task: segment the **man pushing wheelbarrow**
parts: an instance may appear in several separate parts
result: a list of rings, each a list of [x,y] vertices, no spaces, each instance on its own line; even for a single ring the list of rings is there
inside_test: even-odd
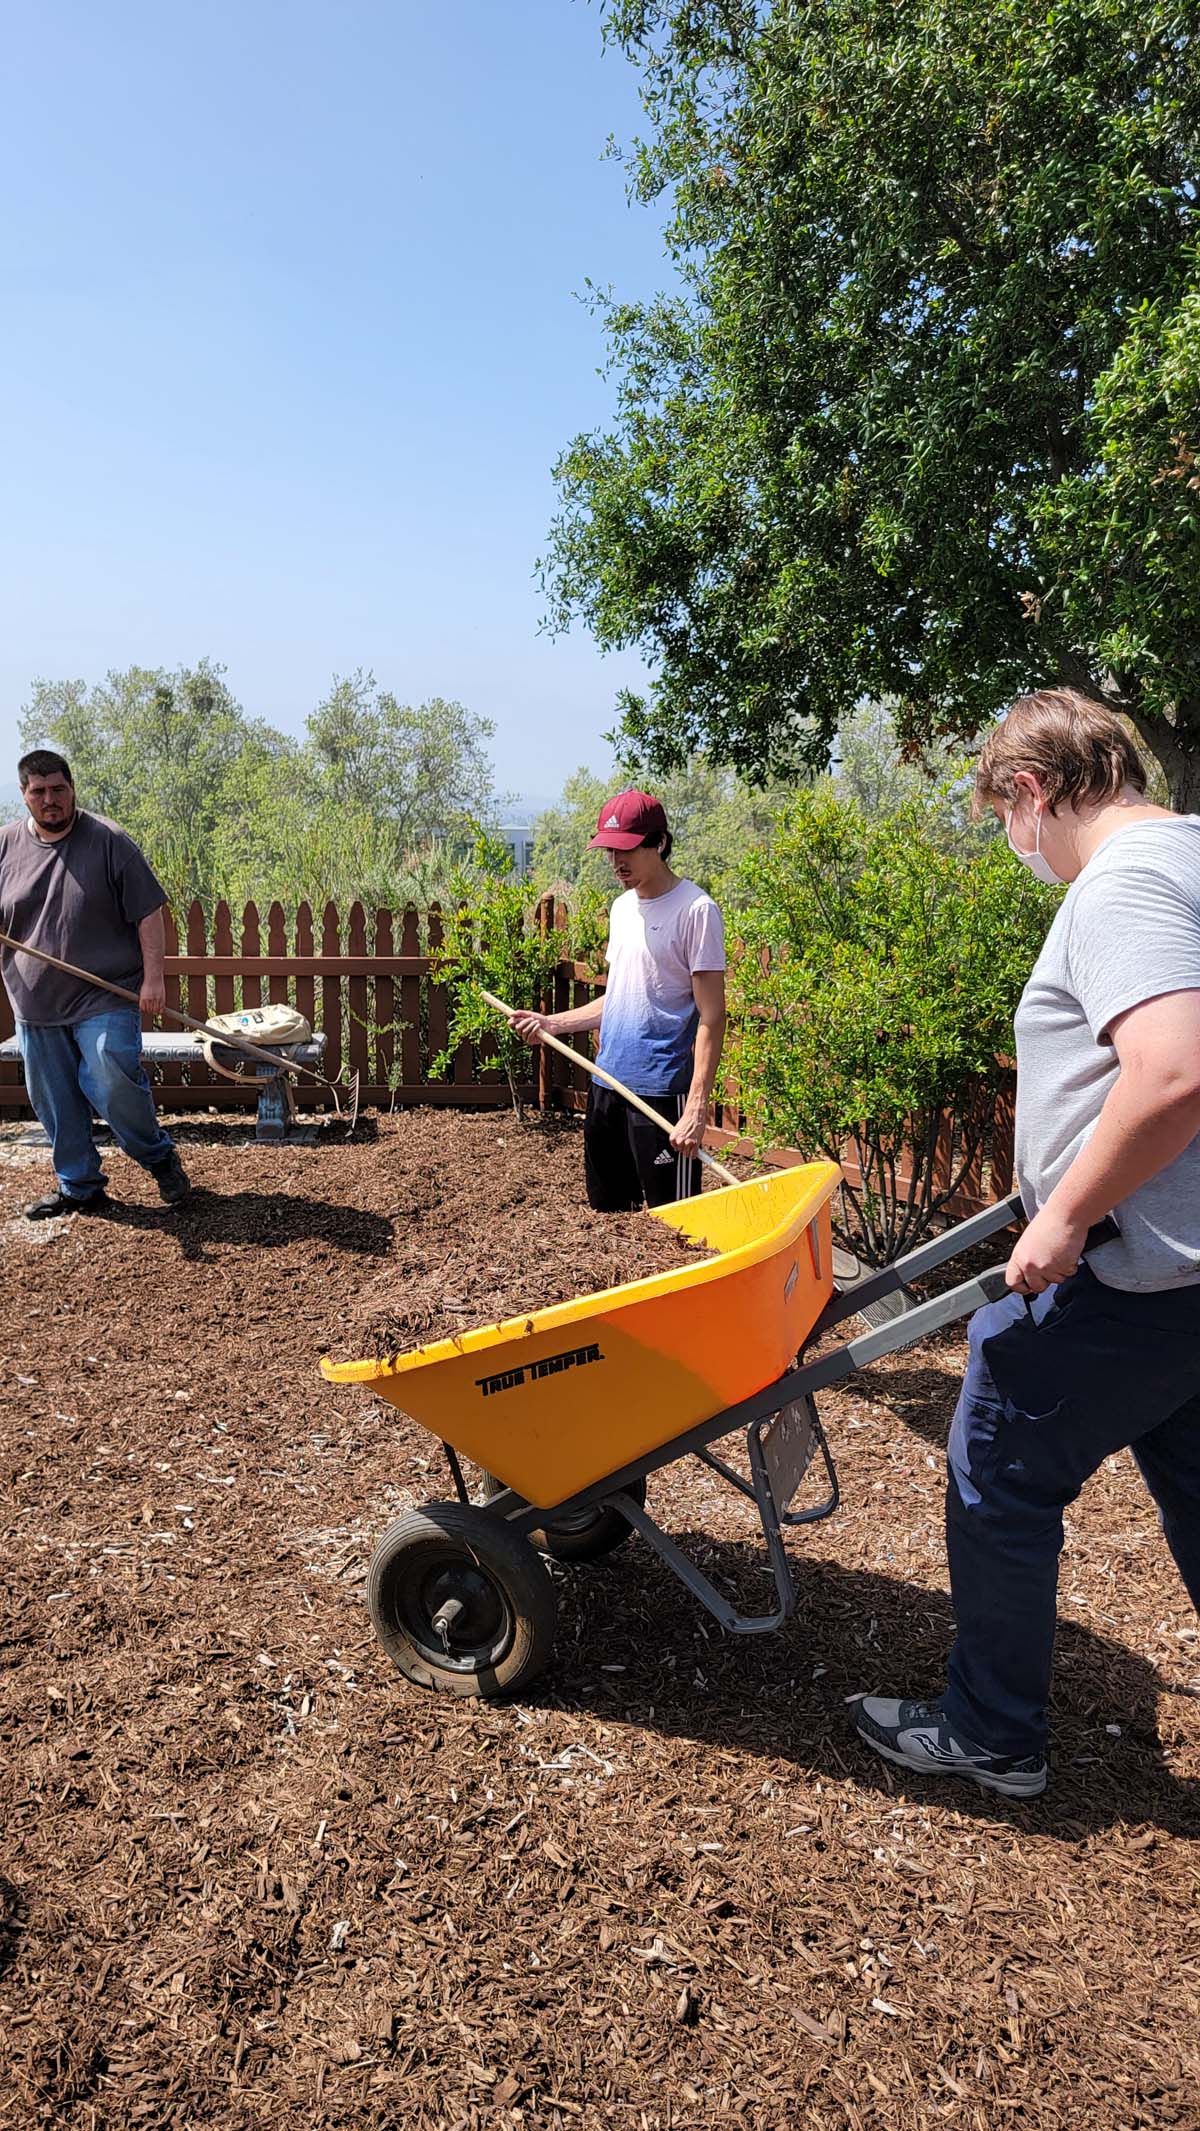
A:
[[[975,801],[1003,819],[1013,853],[1043,880],[1070,884],[1017,1013],[1019,1199],[1004,1200],[840,1290],[835,1282],[829,1202],[840,1178],[834,1162],[814,1162],[652,1208],[653,1216],[714,1253],[709,1259],[383,1358],[321,1364],[328,1380],[365,1384],[442,1440],[456,1498],[410,1511],[380,1537],[366,1590],[375,1630],[398,1668],[419,1685],[471,1696],[521,1692],[549,1659],[557,1591],[539,1556],[596,1560],[636,1533],[728,1634],[757,1635],[780,1628],[800,1602],[783,1535],[835,1513],[839,1484],[815,1402],[829,1388],[972,1312],[969,1367],[951,1434],[947,1513],[951,1582],[959,1629],[944,1695],[933,1704],[869,1695],[857,1704],[861,1737],[889,1761],[923,1773],[956,1775],[1011,1798],[1035,1797],[1046,1785],[1046,1718],[1064,1508],[1112,1451],[1132,1447],[1193,1602],[1200,1597],[1200,821],[1146,803],[1143,767],[1123,727],[1098,704],[1065,690],[1022,699],[982,751]],[[765,1611],[740,1611],[649,1513],[646,1478],[686,1457],[755,1504],[775,1589]],[[900,1312],[878,1307],[1011,1225],[1023,1207],[1030,1223],[1008,1260]],[[713,1447],[740,1432],[747,1453],[741,1471]],[[459,1458],[484,1468],[483,1500],[473,1500]],[[830,1347],[828,1337],[853,1318],[868,1326]],[[527,1033],[556,1035],[536,1016]],[[811,1501],[810,1470],[825,1488]]]
[[[1159,1508],[1165,1535],[1193,1603],[1200,1606],[1200,819],[1146,803],[1144,768],[1123,726],[1098,703],[1066,689],[1022,698],[985,744],[977,771],[974,809],[998,814],[1015,856],[1043,881],[1070,884],[1017,1010],[1016,1166],[1028,1223],[1008,1262],[1008,1296],[981,1309],[971,1321],[969,1363],[950,1438],[946,1529],[957,1630],[944,1696],[933,1704],[869,1696],[859,1706],[858,1731],[888,1761],[923,1772],[961,1776],[1009,1797],[1034,1796],[1045,1787],[1048,1701],[1064,1508],[1111,1453],[1129,1447]],[[1110,1238],[1089,1249],[1089,1230],[1104,1222]]]

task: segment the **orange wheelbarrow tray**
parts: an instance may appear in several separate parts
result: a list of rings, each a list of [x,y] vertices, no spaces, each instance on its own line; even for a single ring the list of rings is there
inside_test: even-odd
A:
[[[1002,1265],[934,1299],[915,1304],[908,1284],[1020,1218],[1020,1200],[1003,1201],[879,1272],[835,1281],[829,1205],[841,1171],[818,1161],[655,1209],[652,1216],[716,1252],[713,1257],[381,1360],[320,1363],[329,1381],[360,1384],[399,1407],[442,1441],[457,1498],[410,1512],[384,1532],[369,1566],[367,1596],[373,1624],[388,1654],[409,1680],[465,1695],[513,1694],[542,1670],[553,1644],[558,1599],[543,1556],[567,1563],[599,1559],[638,1532],[728,1633],[757,1634],[779,1627],[795,1608],[796,1593],[782,1532],[830,1516],[839,1504],[837,1471],[814,1404],[818,1392],[951,1322],[1003,1291]],[[768,1614],[743,1615],[722,1595],[645,1510],[646,1476],[689,1454],[755,1502],[774,1578],[776,1603]],[[834,1325],[865,1313],[870,1329],[810,1363],[803,1352]],[[708,1447],[739,1430],[745,1431],[749,1479]],[[792,1506],[814,1463],[825,1477],[821,1498],[805,1508]],[[472,1501],[460,1463],[464,1456],[483,1469],[482,1501]]]

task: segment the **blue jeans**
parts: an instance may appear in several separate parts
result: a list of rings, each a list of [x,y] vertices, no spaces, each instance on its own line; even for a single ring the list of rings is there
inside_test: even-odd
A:
[[[1024,1756],[1044,1751],[1064,1508],[1109,1455],[1128,1446],[1157,1505],[1166,1538],[1193,1603],[1200,1611],[1200,1287],[1135,1295],[1103,1286],[1087,1267],[1028,1304],[1015,1295],[983,1308],[970,1321],[968,1366],[949,1440],[946,1539],[957,1628],[944,1704],[948,1722],[959,1735],[999,1754]]]
[[[92,1111],[108,1124],[123,1151],[144,1167],[155,1166],[172,1154],[172,1144],[159,1123],[148,1078],[141,1065],[141,1031],[139,1015],[130,1007],[96,1014],[67,1026],[46,1027],[17,1024],[28,1097],[52,1144],[54,1169],[61,1189],[68,1197],[86,1197],[106,1182],[92,1130]]]

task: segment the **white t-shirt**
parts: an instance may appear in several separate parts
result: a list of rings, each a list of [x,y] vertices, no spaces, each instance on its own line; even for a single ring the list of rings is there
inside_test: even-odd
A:
[[[641,899],[633,889],[618,896],[611,910],[607,958],[609,973],[601,1026],[597,1063],[635,1092],[646,1095],[684,1092],[690,1084],[693,1046],[699,1018],[691,987],[695,972],[723,972],[726,965],[723,921],[717,905],[696,883],[683,878],[663,896]]]

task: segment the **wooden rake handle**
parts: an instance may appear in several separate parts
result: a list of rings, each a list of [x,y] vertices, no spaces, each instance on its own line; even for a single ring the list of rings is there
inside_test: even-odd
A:
[[[192,1030],[208,1036],[216,1043],[273,1066],[277,1072],[304,1074],[331,1088],[333,1084],[321,1073],[259,1046],[245,1038],[210,1028],[208,1024],[175,1007],[165,1004],[162,1010],[164,1016]],[[0,929],[0,944],[118,997],[136,1008],[140,1006],[138,993],[76,966],[45,951],[18,941]]]
[[[673,1123],[609,1073],[546,1030],[541,1031],[541,1041],[617,1093],[668,1136],[675,1128]],[[697,1154],[700,1161],[729,1184],[737,1184],[740,1180],[725,1166],[700,1147]],[[480,995],[488,1005],[511,1021],[517,1011],[481,987]]]

